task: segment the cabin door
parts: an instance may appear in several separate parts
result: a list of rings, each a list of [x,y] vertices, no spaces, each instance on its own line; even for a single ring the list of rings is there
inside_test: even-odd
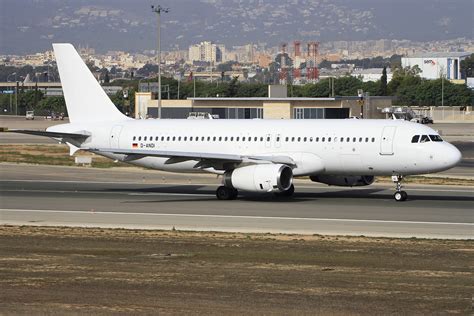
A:
[[[396,127],[392,126],[386,126],[388,127],[384,127],[381,138],[380,143],[380,154],[383,155],[392,155],[394,154],[393,149],[393,143],[396,130]]]
[[[119,140],[122,127],[121,125],[117,125],[113,127],[110,134],[110,148],[119,148]]]

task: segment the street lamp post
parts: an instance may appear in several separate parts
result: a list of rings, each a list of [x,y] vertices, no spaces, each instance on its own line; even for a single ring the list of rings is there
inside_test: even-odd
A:
[[[158,66],[158,118],[161,119],[161,27],[160,23],[161,13],[168,13],[169,9],[168,8],[164,8],[159,5],[155,6],[153,5],[151,6],[153,13],[154,11],[157,15],[158,35],[158,57],[157,55],[158,62],[157,60]]]

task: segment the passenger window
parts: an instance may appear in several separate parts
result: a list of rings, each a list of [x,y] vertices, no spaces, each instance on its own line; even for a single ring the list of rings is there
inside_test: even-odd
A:
[[[267,137],[267,141],[270,141],[270,137]]]
[[[295,141],[295,137],[292,137],[291,141],[294,142]]]
[[[228,139],[228,137],[226,137],[225,136],[224,141],[227,141]]]
[[[443,141],[441,137],[438,135],[429,135],[429,136],[431,140],[431,141],[436,142],[441,142]]]
[[[210,141],[211,139],[211,137],[209,135],[207,138],[207,141]]]
[[[356,142],[356,137],[354,137],[353,140],[353,142]]]
[[[241,137],[236,137],[236,141],[238,142],[240,138]]]
[[[375,138],[372,138],[371,141],[374,142],[375,142]]]
[[[257,142],[258,138],[259,137],[254,137],[254,141]],[[260,141],[263,141],[263,137],[262,138],[261,136]]]
[[[133,136],[133,141],[137,140],[136,139],[136,136]]]
[[[346,142],[350,142],[350,137],[347,137],[346,140]]]
[[[174,135],[172,139],[174,142],[176,139],[176,137]]]
[[[179,136],[178,139],[178,141],[181,141],[181,136]]]
[[[328,142],[331,142],[331,137],[328,137]]]
[[[145,136],[144,139],[144,141],[147,141],[147,136]]]
[[[325,142],[325,137],[322,137],[322,142]]]
[[[299,143],[301,141],[301,137],[298,137],[297,140]]]
[[[411,141],[411,143],[418,143],[420,136],[419,135],[415,135],[415,137],[414,135]]]
[[[312,136],[311,138],[310,136],[309,141],[312,142],[313,140]]]
[[[289,141],[289,137],[286,137],[285,140],[285,142],[288,142]]]
[[[422,143],[429,142],[430,140],[428,136],[429,135],[422,135],[421,138],[420,143]]]
[[[368,142],[369,140],[369,138],[367,136],[365,139],[365,142]]]
[[[141,135],[138,139],[140,142],[142,137],[141,138]]]
[[[280,141],[280,137],[276,137],[276,142],[279,142]]]
[[[158,141],[159,139],[159,137],[157,135],[155,138],[155,141]]]
[[[359,139],[359,142],[362,142],[363,138],[361,136]]]
[[[191,136],[189,140],[192,141],[193,141],[193,137]]]
[[[233,141],[234,137],[230,137],[230,141]]]
[[[319,142],[319,137],[316,137],[315,140],[317,142]]]
[[[187,141],[187,137],[185,135],[184,140],[185,141]]]
[[[218,137],[220,138],[217,140],[222,141],[222,137]]]
[[[167,141],[170,141],[170,136],[168,136],[167,139]]]
[[[242,137],[242,141],[245,141],[246,139],[246,137]]]
[[[344,138],[342,136],[340,139],[340,142],[344,142]]]
[[[214,135],[213,140],[213,141],[217,141],[215,140],[217,139]]]

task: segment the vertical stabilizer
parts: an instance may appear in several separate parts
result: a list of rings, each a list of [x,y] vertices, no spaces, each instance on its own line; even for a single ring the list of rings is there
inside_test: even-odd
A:
[[[71,44],[52,44],[55,55],[70,122],[75,123],[97,122],[108,121],[119,121],[129,119],[118,110],[109,98],[92,74],[75,49]]]

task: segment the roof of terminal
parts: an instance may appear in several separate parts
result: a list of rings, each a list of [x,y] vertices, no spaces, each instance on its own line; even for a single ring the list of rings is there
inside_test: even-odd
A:
[[[231,98],[219,97],[207,97],[187,98],[188,100],[199,101],[275,101],[279,102],[298,101],[329,101],[352,100],[356,100],[360,98],[357,96],[337,96],[335,97],[319,97],[315,98],[301,97],[272,98],[264,97],[235,97]],[[388,96],[370,96],[370,98],[384,98],[391,99],[394,97]]]

